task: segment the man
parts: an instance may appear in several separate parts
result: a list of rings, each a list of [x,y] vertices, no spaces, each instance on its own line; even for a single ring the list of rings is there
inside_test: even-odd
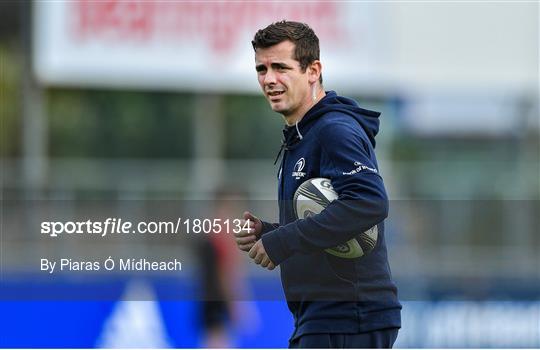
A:
[[[249,212],[244,212],[244,219],[252,222],[250,231],[237,234],[236,240],[240,249],[248,252],[254,262],[270,270],[280,265],[282,282],[289,308],[294,316],[296,326],[288,345],[293,348],[319,348],[338,347],[369,348],[392,347],[400,325],[400,305],[397,299],[397,290],[391,279],[384,238],[384,223],[388,210],[388,202],[382,179],[379,173],[374,151],[380,113],[359,108],[355,102],[331,91],[325,92],[322,85],[322,65],[319,59],[319,41],[312,29],[302,23],[282,21],[270,25],[256,33],[252,43],[255,53],[255,63],[259,84],[272,109],[284,117],[285,123],[281,165],[278,178],[280,224],[265,223]],[[292,204],[293,196],[299,185],[308,179],[316,177],[328,177],[340,197],[319,214],[297,221]],[[376,246],[371,253],[360,258],[346,259],[325,253],[325,249],[342,244],[376,225],[379,233]],[[299,163],[304,166],[298,171]]]

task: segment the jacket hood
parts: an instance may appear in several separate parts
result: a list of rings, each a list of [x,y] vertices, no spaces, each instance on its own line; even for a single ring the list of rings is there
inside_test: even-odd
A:
[[[281,148],[274,163],[276,163],[282,151],[293,148],[296,144],[302,140],[304,134],[313,126],[313,122],[329,112],[341,112],[350,116],[357,122],[358,122],[365,132],[372,146],[375,148],[376,143],[375,138],[379,130],[379,120],[380,112],[360,108],[356,102],[352,99],[340,96],[334,91],[326,91],[326,95],[306,113],[306,114],[296,125],[290,126],[285,126],[283,130],[283,138]]]
[[[307,124],[319,118],[323,115],[330,112],[341,112],[350,116],[356,120],[365,131],[373,147],[375,147],[375,137],[379,130],[379,120],[380,112],[364,109],[358,106],[357,102],[349,98],[340,96],[334,91],[327,91],[325,97],[310,110],[308,112],[304,117],[299,124],[303,122]]]

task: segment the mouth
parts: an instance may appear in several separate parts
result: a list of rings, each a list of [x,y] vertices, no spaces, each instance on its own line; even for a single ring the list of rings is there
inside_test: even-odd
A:
[[[272,101],[277,100],[284,94],[284,91],[270,91],[266,93],[268,94],[267,95]]]

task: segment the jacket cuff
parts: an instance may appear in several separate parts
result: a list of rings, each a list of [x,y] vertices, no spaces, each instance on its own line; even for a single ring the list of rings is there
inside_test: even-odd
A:
[[[291,255],[292,255],[292,251],[283,243],[280,237],[281,229],[276,229],[263,235],[261,239],[266,252],[270,259],[276,266],[285,260]]]
[[[272,223],[266,222],[261,220],[262,225],[262,229],[261,236],[278,228],[279,226],[280,225],[276,223]]]

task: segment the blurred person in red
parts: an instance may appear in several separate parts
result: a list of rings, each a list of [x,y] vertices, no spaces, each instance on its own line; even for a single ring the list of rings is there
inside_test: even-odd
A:
[[[249,292],[246,283],[246,276],[241,255],[234,241],[231,237],[232,233],[227,232],[227,225],[221,225],[221,231],[205,234],[199,246],[199,257],[201,269],[201,275],[203,290],[201,308],[201,313],[204,332],[203,346],[209,348],[232,348],[234,344],[231,334],[234,329],[241,333],[246,333],[254,330],[258,323],[258,316],[254,307],[248,300]],[[222,224],[227,218],[232,222],[239,211],[239,205],[245,200],[245,196],[239,191],[222,188],[215,192],[214,197],[213,219],[221,219]],[[232,224],[229,229],[233,229]]]

